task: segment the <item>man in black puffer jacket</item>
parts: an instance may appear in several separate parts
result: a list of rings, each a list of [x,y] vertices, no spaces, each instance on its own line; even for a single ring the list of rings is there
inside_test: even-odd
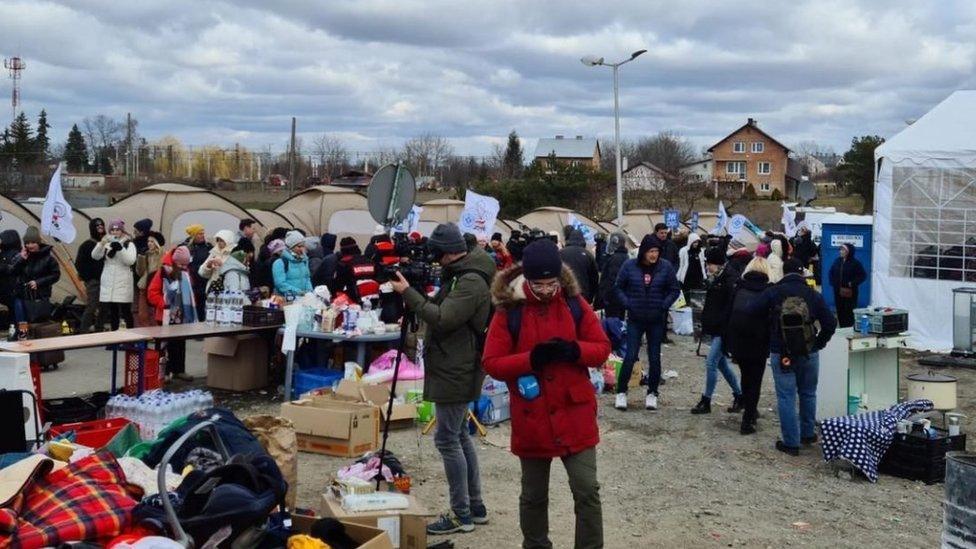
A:
[[[581,293],[588,303],[592,303],[599,285],[599,274],[594,256],[586,249],[586,242],[582,232],[574,228],[566,241],[566,246],[559,253],[561,259],[573,272],[580,287]]]
[[[728,412],[733,413],[741,411],[741,391],[738,380],[723,351],[722,337],[725,332],[732,293],[739,272],[727,264],[724,249],[717,246],[706,249],[705,255],[706,268],[708,272],[704,305],[701,315],[701,329],[703,334],[711,337],[710,349],[705,362],[706,370],[705,386],[699,403],[691,410],[691,414],[706,414],[711,412],[711,401],[717,382],[718,372],[722,373],[733,393],[733,402]]]
[[[90,238],[80,245],[75,260],[75,267],[79,277],[85,286],[87,300],[78,330],[81,334],[88,333],[94,325],[97,331],[101,331],[104,319],[99,298],[100,292],[100,281],[105,258],[97,260],[92,258],[92,252],[95,247],[104,237],[106,233],[104,221],[96,217],[91,220],[89,224]]]
[[[597,295],[595,309],[604,311],[604,316],[623,319],[625,311],[622,305],[616,297],[614,288],[620,269],[629,258],[626,243],[626,236],[619,231],[611,234],[607,242],[607,252],[601,273]]]

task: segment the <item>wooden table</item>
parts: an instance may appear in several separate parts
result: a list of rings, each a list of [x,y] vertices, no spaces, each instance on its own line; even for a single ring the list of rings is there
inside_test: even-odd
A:
[[[129,331],[140,335],[156,342],[175,339],[189,339],[248,334],[281,329],[280,325],[270,326],[213,326],[200,322],[194,323],[174,325],[135,328]]]
[[[338,343],[355,343],[357,347],[357,363],[367,372],[369,364],[365,364],[366,356],[366,348],[368,344],[395,341],[399,339],[400,330],[378,334],[367,334],[356,336],[349,336],[343,333],[328,333],[316,331],[297,331],[296,339],[306,338],[311,339],[329,340]],[[294,351],[287,351],[286,356],[285,387],[285,400],[291,400],[294,364]],[[278,332],[283,333],[283,327]]]
[[[110,348],[112,352],[112,381],[111,392],[115,394],[117,385],[117,358],[119,347],[126,345],[131,345],[139,351],[138,384],[137,390],[141,395],[144,385],[144,367],[146,342],[151,338],[139,333],[135,330],[118,330],[120,331],[70,335],[48,338],[10,342],[0,342],[0,350],[4,351],[30,354],[51,351],[62,351],[100,347]]]

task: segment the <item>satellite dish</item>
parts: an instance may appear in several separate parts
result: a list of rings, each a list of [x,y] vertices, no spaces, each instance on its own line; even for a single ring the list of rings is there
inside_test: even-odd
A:
[[[372,218],[378,223],[387,228],[397,225],[405,219],[413,207],[416,194],[416,183],[414,177],[407,168],[398,164],[388,164],[377,171],[368,187],[367,198],[368,209]]]
[[[799,182],[797,192],[798,198],[804,206],[809,206],[810,203],[817,198],[817,190],[816,185],[812,182],[808,180]]]

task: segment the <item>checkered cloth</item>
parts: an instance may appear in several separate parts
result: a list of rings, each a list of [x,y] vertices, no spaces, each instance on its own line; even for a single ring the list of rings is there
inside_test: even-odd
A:
[[[94,540],[115,537],[129,525],[131,511],[143,494],[141,489],[128,483],[120,466],[110,453],[102,452],[82,459],[60,470],[30,481],[6,508],[0,509],[0,547],[22,549],[57,546],[64,542]]]
[[[902,403],[885,410],[868,412],[850,416],[837,417],[824,420],[821,424],[821,431],[823,439],[822,449],[825,462],[840,458],[845,459],[855,466],[872,482],[876,482],[878,477],[878,465],[893,440],[897,422],[918,413],[933,410],[933,403],[929,400],[921,399]]]

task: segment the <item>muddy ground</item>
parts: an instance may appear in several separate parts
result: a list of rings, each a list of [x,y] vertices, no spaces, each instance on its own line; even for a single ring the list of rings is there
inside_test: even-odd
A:
[[[738,434],[738,416],[724,412],[731,398],[729,388],[720,379],[711,416],[692,416],[688,411],[696,403],[702,387],[704,359],[695,356],[692,338],[672,336],[677,342],[664,348],[664,369],[674,369],[680,375],[661,388],[661,409],[652,413],[641,408],[643,394],[631,389],[631,411],[619,412],[612,408],[612,395],[601,396],[600,418],[599,475],[602,487],[606,548],[666,547],[937,547],[941,530],[943,487],[884,476],[875,484],[836,476],[822,461],[819,446],[805,448],[799,458],[787,457],[772,448],[779,434],[771,378],[766,372],[758,433],[749,437]],[[484,491],[492,523],[469,534],[451,536],[457,547],[515,547],[519,545],[517,505],[519,469],[517,460],[508,452],[509,424],[489,429],[489,436],[478,444]],[[389,443],[414,478],[415,493],[436,513],[448,509],[447,490],[441,463],[430,436],[421,436],[419,428],[394,431]],[[53,396],[102,389],[109,370],[103,352],[83,351],[71,354],[63,369],[43,375],[47,394]],[[334,472],[348,460],[303,453],[299,455],[299,506],[317,509],[323,487]],[[550,516],[551,534],[555,547],[572,547],[573,530],[572,500],[561,466],[553,467]],[[268,393],[224,394],[217,395],[242,416],[257,413],[275,413],[280,402]],[[943,369],[960,380],[958,393],[961,410],[976,422],[976,370]],[[189,344],[189,372],[201,375],[204,369],[196,341]],[[902,376],[922,370],[903,352]]]

